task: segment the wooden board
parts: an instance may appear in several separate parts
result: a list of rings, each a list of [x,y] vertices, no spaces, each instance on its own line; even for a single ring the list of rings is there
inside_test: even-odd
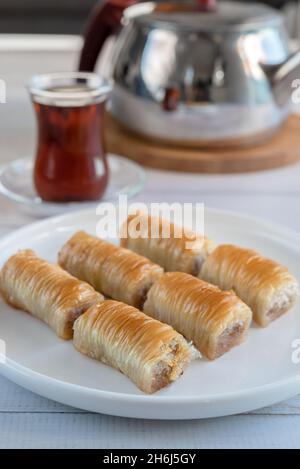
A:
[[[187,172],[212,173],[229,173],[246,172],[270,169],[290,164],[300,160],[300,116],[292,115],[278,132],[271,137],[267,142],[249,147],[219,149],[203,149],[191,148],[180,145],[176,146],[166,145],[133,133],[124,128],[112,116],[106,115],[106,138],[108,151],[114,153],[126,156],[144,166],[157,169]]]

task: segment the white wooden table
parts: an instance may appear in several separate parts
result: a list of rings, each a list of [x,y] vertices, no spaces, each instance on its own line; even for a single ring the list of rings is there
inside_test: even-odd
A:
[[[131,420],[94,414],[66,407],[33,394],[0,377],[0,448],[195,448],[300,448],[300,396],[280,404],[244,415],[202,421],[168,422]],[[145,189],[135,200],[148,202],[159,201],[203,202],[208,206],[248,213],[281,223],[300,231],[300,163],[287,168],[252,174],[220,176],[193,175],[148,171],[148,181]],[[81,41],[77,38],[13,38],[0,37],[0,77],[7,81],[7,104],[0,104],[0,163],[32,153],[34,144],[34,123],[32,111],[24,84],[32,73],[73,69]],[[5,234],[16,228],[33,221],[5,200],[0,199],[0,235]]]

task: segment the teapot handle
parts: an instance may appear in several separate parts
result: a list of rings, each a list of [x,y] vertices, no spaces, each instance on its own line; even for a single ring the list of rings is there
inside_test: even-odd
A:
[[[99,54],[107,38],[113,34],[120,25],[123,12],[126,8],[133,4],[138,3],[138,0],[107,0],[99,5],[94,9],[88,22],[87,28],[84,37],[84,44],[81,53],[78,67],[80,71],[84,71],[88,72],[93,71]]]
[[[201,11],[208,12],[213,12],[217,10],[217,0],[197,0],[198,7]]]
[[[93,71],[99,54],[104,44],[108,37],[115,33],[115,32],[120,25],[122,16],[125,9],[130,6],[139,2],[141,0],[105,0],[104,3],[96,6],[92,13],[88,23],[84,38],[84,44],[81,53],[79,63],[79,71]],[[196,0],[196,4],[201,11],[211,12],[216,10],[216,0]]]

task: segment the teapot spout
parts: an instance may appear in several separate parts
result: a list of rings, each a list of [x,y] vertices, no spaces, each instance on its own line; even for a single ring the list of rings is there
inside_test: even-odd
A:
[[[273,90],[274,98],[279,106],[285,106],[291,98],[293,81],[300,78],[300,49],[290,56],[287,60],[282,63],[278,65],[268,65],[264,64],[262,67],[267,76],[271,86]]]

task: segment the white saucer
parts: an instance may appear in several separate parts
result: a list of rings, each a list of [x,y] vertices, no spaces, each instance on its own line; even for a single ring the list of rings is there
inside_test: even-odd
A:
[[[99,201],[93,202],[80,202],[58,203],[45,202],[36,194],[32,178],[34,161],[29,157],[14,160],[0,167],[0,193],[11,201],[17,204],[25,211],[31,215],[38,217],[44,217],[62,214],[62,213],[95,207],[100,202],[116,201],[120,194],[127,195],[129,199],[141,191],[145,182],[145,172],[139,165],[123,157],[117,155],[109,154],[108,161],[110,172],[110,178],[108,186],[104,195]]]
[[[25,312],[12,309],[0,299],[0,340],[6,344],[6,363],[0,364],[0,373],[17,383],[32,391],[65,404],[91,411],[120,416],[156,419],[194,419],[229,415],[248,411],[284,400],[300,392],[300,361],[293,358],[300,335],[300,302],[296,304],[293,310],[264,329],[252,326],[247,341],[215,361],[200,360],[194,361],[181,378],[170,386],[153,395],[145,395],[125,376],[116,370],[80,354],[73,346],[71,341],[63,341],[45,324]],[[300,280],[300,235],[285,228],[256,219],[226,212],[207,209],[205,213],[205,234],[218,242],[233,243],[253,248],[289,267],[292,273]],[[95,209],[48,219],[35,223],[13,233],[0,241],[0,268],[7,257],[21,248],[32,248],[41,256],[52,261],[56,260],[58,251],[62,245],[76,230],[83,229],[94,235],[101,215],[96,215]]]

